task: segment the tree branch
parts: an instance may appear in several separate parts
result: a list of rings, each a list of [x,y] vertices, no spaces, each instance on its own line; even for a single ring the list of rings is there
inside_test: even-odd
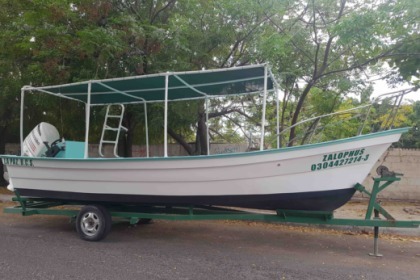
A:
[[[274,16],[276,14],[268,15],[264,13],[266,17],[262,19],[258,22],[244,35],[238,38],[237,39],[234,45],[229,53],[225,58],[222,64],[221,63],[221,68],[225,67],[226,64],[232,56],[233,54],[238,48],[241,42],[243,42],[255,32],[260,26],[263,22],[270,20],[270,18]]]
[[[186,142],[182,136],[178,134],[169,127],[167,129],[168,134],[174,139],[186,150],[189,155],[192,155],[194,152],[190,145]]]
[[[346,68],[335,70],[330,71],[322,74],[318,76],[318,79],[325,76],[342,72],[350,71],[355,69],[364,67],[376,60],[390,56],[392,56],[391,52],[397,49],[401,46],[401,44],[379,55],[369,59],[362,63],[358,63],[354,64],[351,66]]]
[[[177,0],[169,0],[166,5],[155,13],[152,17],[150,21],[150,22],[152,25],[160,13],[164,11],[166,9],[173,5]]]
[[[252,117],[248,115],[244,112],[241,110],[237,108],[233,108],[231,109],[226,109],[219,112],[209,113],[209,119],[221,116],[224,116],[231,113],[238,113],[243,116],[252,121],[255,125],[259,126],[262,125],[258,122],[255,122]]]
[[[300,52],[310,61],[313,63],[314,63],[314,59],[313,61],[312,56],[298,46],[293,39],[289,38],[290,42],[293,46],[295,48]],[[281,27],[275,22],[270,18],[269,17],[269,21],[276,27],[279,32],[284,34],[287,35],[289,34]],[[304,12],[305,14],[307,10],[307,7],[306,7],[299,17],[303,16]],[[292,26],[295,24],[291,25]]]
[[[327,42],[325,51],[324,53],[324,57],[322,65],[320,70],[319,73],[316,74],[316,76],[320,76],[326,69],[328,65],[328,60],[330,53],[331,46],[332,42],[335,37],[336,36],[330,36]],[[341,3],[339,12],[337,16],[336,21],[340,20],[343,14],[345,8],[346,0],[342,0]]]

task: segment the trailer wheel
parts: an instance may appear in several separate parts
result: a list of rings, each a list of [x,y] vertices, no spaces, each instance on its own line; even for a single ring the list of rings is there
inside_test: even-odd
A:
[[[79,235],[81,239],[89,241],[97,241],[101,240],[106,237],[110,230],[111,226],[111,217],[109,213],[104,206],[96,205],[89,205],[83,207],[80,211],[77,217],[76,224],[76,228]]]
[[[101,205],[95,205],[95,207],[99,208],[102,212],[103,213],[106,220],[106,224],[105,222],[106,228],[106,232],[105,236],[107,236],[111,229],[112,224],[112,220],[110,212],[107,209],[107,208]]]

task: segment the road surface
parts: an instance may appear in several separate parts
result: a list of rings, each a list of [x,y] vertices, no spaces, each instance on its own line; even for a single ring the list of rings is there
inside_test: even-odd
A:
[[[380,240],[380,253],[385,254],[383,258],[368,257],[373,248],[372,236],[367,234],[355,234],[348,232],[339,232],[335,230],[249,222],[217,221],[206,222],[202,221],[183,222],[155,221],[151,224],[131,227],[126,223],[115,224],[107,238],[100,242],[87,242],[79,239],[72,225],[66,217],[38,216],[22,217],[15,214],[3,214],[2,204],[0,202],[0,279],[191,279],[370,279],[420,279],[420,238],[412,237],[387,237]]]

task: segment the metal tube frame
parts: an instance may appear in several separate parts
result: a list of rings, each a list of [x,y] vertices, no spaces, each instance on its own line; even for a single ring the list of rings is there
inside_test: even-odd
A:
[[[206,114],[206,134],[207,140],[206,138],[207,142],[207,155],[210,155],[210,137],[209,132],[208,115],[209,101],[207,95],[205,100]]]
[[[263,108],[261,124],[261,132],[260,149],[261,151],[264,150],[264,140],[265,128],[266,110],[267,89],[267,74],[268,72],[267,65],[265,65],[264,70],[264,83],[263,102]]]
[[[86,124],[85,129],[85,144],[84,157],[85,159],[88,158],[88,148],[89,136],[90,118],[90,111],[91,93],[91,82],[89,82],[88,85],[88,91],[87,102],[85,106],[85,120]]]
[[[165,91],[164,110],[164,157],[168,157],[168,155],[167,130],[168,111],[168,94],[169,78],[169,74],[166,74],[165,79]]]
[[[25,88],[24,86],[21,90],[21,100],[20,117],[20,148],[21,152],[20,153],[22,157],[23,155],[23,124],[24,106],[24,102]]]
[[[280,107],[279,102],[279,90],[276,85],[275,87],[276,95],[276,137],[277,149],[281,148],[280,147],[280,134],[279,136],[280,131],[280,127],[279,110]]]
[[[145,122],[146,139],[146,157],[149,158],[149,142],[148,125],[147,108],[147,104],[148,103],[144,102],[144,106]]]

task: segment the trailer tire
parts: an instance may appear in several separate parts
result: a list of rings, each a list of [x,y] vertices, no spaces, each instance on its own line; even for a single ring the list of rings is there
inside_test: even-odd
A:
[[[103,213],[106,220],[106,224],[105,222],[106,228],[106,236],[108,235],[111,229],[112,223],[112,218],[110,213],[107,209],[107,208],[101,205],[95,205],[95,207],[98,207],[102,212]]]
[[[96,205],[87,205],[82,208],[79,213],[76,220],[76,229],[78,233],[80,238],[87,241],[99,241],[106,237],[110,230],[111,226],[111,217],[109,213],[104,206]]]

